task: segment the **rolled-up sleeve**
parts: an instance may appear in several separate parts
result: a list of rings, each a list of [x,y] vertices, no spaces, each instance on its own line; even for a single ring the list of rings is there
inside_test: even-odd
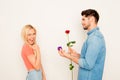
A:
[[[85,57],[80,57],[79,61],[78,62],[79,66],[86,69],[91,70],[94,66],[98,55],[100,51],[101,45],[100,38],[96,37],[92,37],[92,38],[88,40],[87,45],[87,47]]]

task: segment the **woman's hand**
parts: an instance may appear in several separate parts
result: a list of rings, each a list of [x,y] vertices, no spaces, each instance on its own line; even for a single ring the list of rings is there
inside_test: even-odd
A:
[[[43,76],[43,80],[46,80],[45,76],[44,78]]]
[[[36,44],[35,43],[32,47],[34,51],[35,51],[39,50],[39,46]]]

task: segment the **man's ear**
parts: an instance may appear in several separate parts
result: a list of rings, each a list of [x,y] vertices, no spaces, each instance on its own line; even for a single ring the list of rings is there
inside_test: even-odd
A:
[[[90,22],[92,22],[96,19],[92,16],[89,16],[88,18]]]
[[[89,18],[90,22],[94,22],[95,20],[95,18],[93,16],[89,16]]]

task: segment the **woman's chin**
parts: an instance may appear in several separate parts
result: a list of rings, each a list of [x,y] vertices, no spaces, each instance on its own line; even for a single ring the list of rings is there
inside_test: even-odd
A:
[[[30,45],[34,45],[34,42],[29,42]]]

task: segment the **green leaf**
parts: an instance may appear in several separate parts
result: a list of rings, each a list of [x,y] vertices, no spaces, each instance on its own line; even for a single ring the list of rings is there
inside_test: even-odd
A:
[[[75,67],[71,64],[69,66],[70,71],[71,70]]]
[[[67,44],[68,47],[72,47],[74,43],[75,45],[76,41],[71,41],[67,43]]]
[[[72,66],[72,64],[69,64],[69,66]]]

